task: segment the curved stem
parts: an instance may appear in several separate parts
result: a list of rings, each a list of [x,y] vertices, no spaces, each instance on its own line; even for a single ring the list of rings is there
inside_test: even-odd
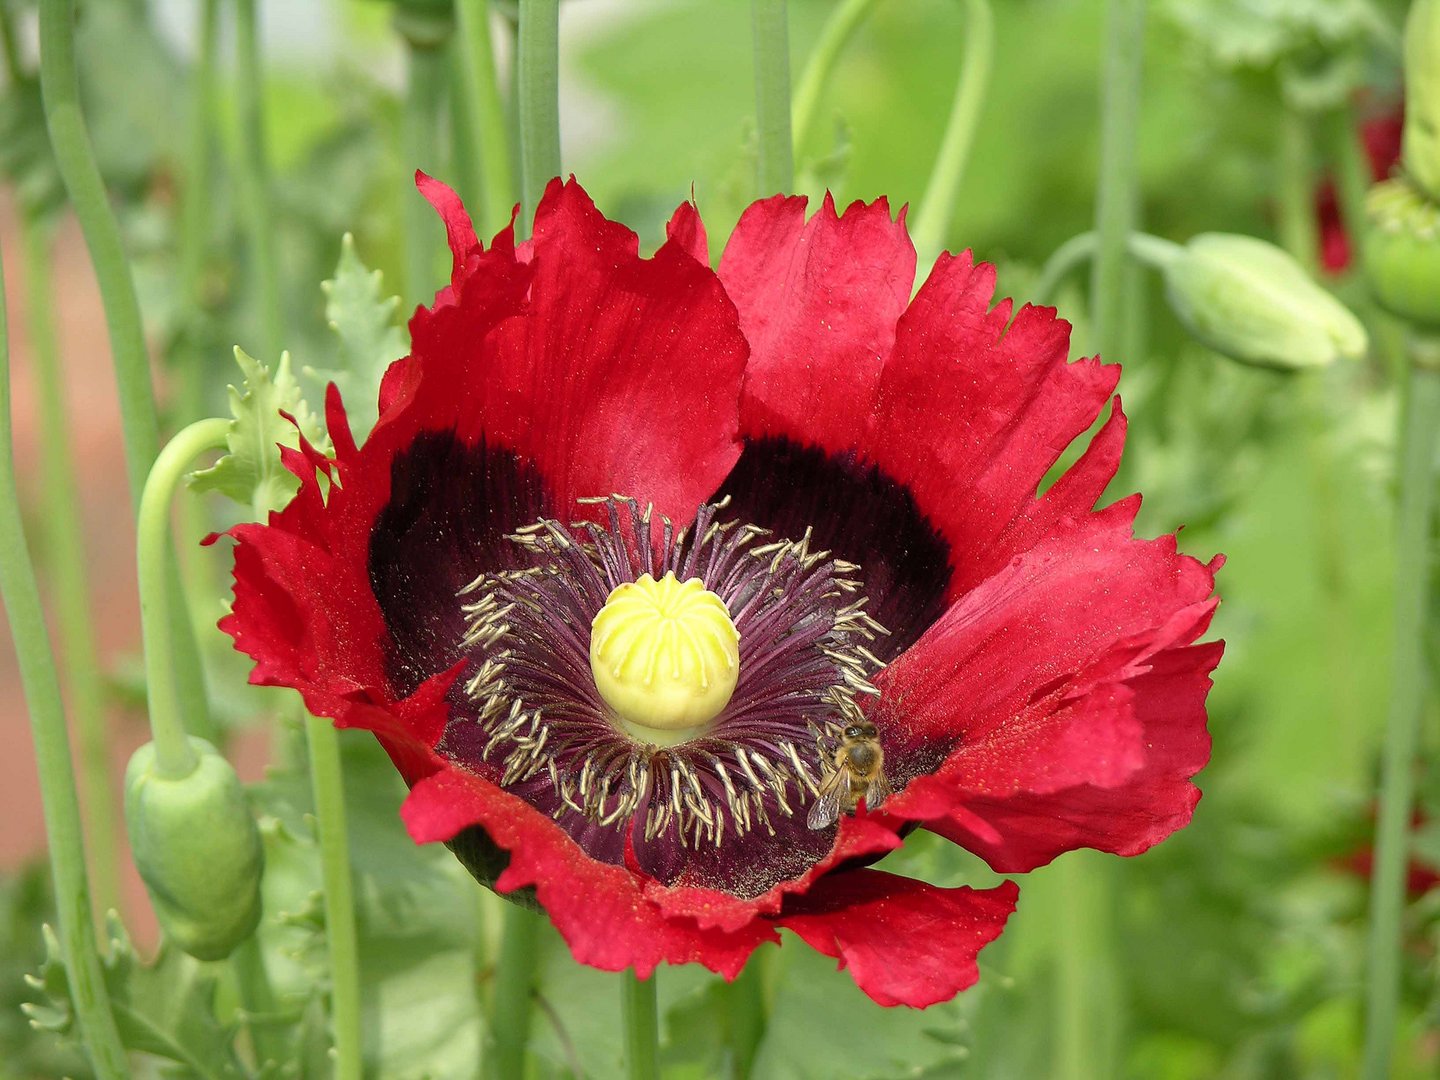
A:
[[[110,748],[105,716],[103,683],[90,605],[90,590],[75,463],[71,447],[55,323],[49,231],[38,223],[22,219],[20,228],[23,245],[28,319],[37,375],[42,452],[40,456],[47,559],[52,578],[62,655],[71,695],[71,708],[79,743],[79,771],[84,819],[97,905],[102,912],[119,904],[119,868],[113,828],[116,807],[109,780]]]
[[[954,101],[936,162],[920,204],[912,234],[918,251],[925,257],[931,257],[942,249],[955,209],[959,188],[972,146],[981,108],[989,83],[995,40],[993,17],[988,0],[966,0],[966,37]]]
[[[156,765],[163,775],[178,778],[189,774],[199,762],[187,736],[182,701],[176,682],[177,662],[172,622],[170,618],[174,566],[171,561],[170,512],[176,489],[196,457],[208,450],[224,450],[230,422],[216,417],[192,422],[169,442],[156,460],[145,485],[140,509],[137,537],[138,578],[151,732],[156,749]]]
[[[1092,322],[1098,353],[1114,360],[1124,338],[1126,240],[1135,225],[1137,194],[1135,157],[1142,69],[1145,6],[1142,0],[1107,0],[1106,40],[1101,92],[1101,160],[1096,202],[1096,227],[1098,246],[1092,272]]]
[[[0,263],[0,596],[9,620],[31,724],[56,901],[58,932],[71,995],[83,1040],[95,1073],[104,1080],[129,1077],[125,1053],[119,1038],[104,981],[91,904],[75,778],[56,667],[50,645],[33,568],[24,535],[13,459],[8,341],[4,297],[3,267]]]
[[[795,92],[791,115],[794,148],[797,153],[809,137],[818,112],[821,97],[837,60],[856,31],[875,5],[876,0],[845,0],[834,11],[824,26],[804,69]]]
[[[657,1080],[658,1023],[655,976],[640,980],[632,970],[622,973],[622,1007],[625,1035],[625,1051],[629,1080]]]
[[[514,184],[508,127],[496,72],[488,0],[456,0],[461,65],[469,98],[481,179],[479,226],[482,235],[488,235],[500,229],[508,219],[515,202]]]
[[[757,105],[758,167],[758,193],[762,197],[793,190],[793,143],[791,131],[791,103],[789,69],[788,23],[786,0],[752,0],[752,24]]]
[[[259,302],[262,339],[260,352],[270,363],[279,354],[284,338],[278,267],[275,251],[269,173],[265,134],[263,73],[261,68],[260,33],[257,0],[236,0],[237,100],[239,111],[239,158],[236,164],[236,176],[246,219],[251,248],[253,280]]]
[[[159,427],[139,307],[118,228],[92,150],[81,107],[73,36],[74,0],[43,0],[40,7],[41,84],[46,118],[56,162],[90,252],[103,303],[114,361],[132,498],[137,504],[150,466],[158,450]]]
[[[43,0],[40,7],[41,82],[47,125],[56,162],[90,252],[105,312],[117,382],[131,498],[137,511],[148,471],[159,449],[159,428],[139,307],[118,228],[92,150],[81,107],[73,36],[74,0]],[[169,571],[177,585],[173,591],[170,617],[180,653],[181,693],[197,734],[212,732],[199,653],[178,584],[178,571],[172,566]]]
[[[440,171],[439,125],[447,80],[447,54],[444,45],[407,39],[407,87],[402,116],[402,154],[406,179],[403,192],[406,286],[413,303],[429,302],[434,296],[438,267],[437,231],[433,212],[415,188],[411,178],[417,168],[434,175]]]
[[[1039,304],[1048,303],[1064,278],[1084,263],[1094,258],[1099,246],[1098,233],[1092,230],[1071,238],[1054,251],[1043,266],[1031,291],[1033,302]],[[1162,270],[1184,251],[1182,246],[1164,238],[1137,231],[1129,233],[1125,239],[1125,249],[1134,260],[1152,269]]]
[[[332,978],[332,1008],[337,1080],[358,1080],[362,1076],[363,1052],[359,969],[343,777],[338,734],[330,720],[307,715],[305,721],[312,787],[321,848],[327,940]]]
[[[1431,566],[1429,546],[1433,533],[1436,487],[1434,456],[1440,425],[1440,342],[1411,342],[1412,365],[1398,471],[1400,500],[1396,530],[1396,565],[1394,669],[1383,754],[1372,883],[1368,944],[1368,979],[1366,985],[1364,1076],[1373,1080],[1388,1077],[1399,995],[1402,942],[1402,921],[1414,785],[1415,754],[1426,683],[1423,648]],[[1429,365],[1413,362],[1422,350]]]
[[[1058,247],[1048,258],[1031,290],[1032,301],[1037,304],[1049,304],[1064,278],[1094,257],[1098,244],[1097,234],[1093,230],[1075,236]]]
[[[493,1047],[487,1075],[495,1080],[507,1080],[523,1076],[536,974],[538,943],[541,921],[539,915],[516,904],[506,902],[502,937],[492,1001],[491,1028]]]
[[[549,181],[561,174],[561,154],[558,107],[558,0],[520,0],[517,68],[523,211],[519,226],[522,233],[528,237],[535,209]]]

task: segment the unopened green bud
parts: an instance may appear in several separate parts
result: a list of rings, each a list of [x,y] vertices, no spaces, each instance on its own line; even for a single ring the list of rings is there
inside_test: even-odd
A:
[[[260,886],[263,867],[263,851],[259,832],[238,776],[225,758],[207,741],[190,738],[199,761],[194,770],[181,778],[167,776],[157,765],[154,743],[147,743],[132,755],[125,777],[125,815],[133,856],[166,936],[188,954],[202,960],[221,960],[254,932],[261,914]]]
[[[1364,265],[1371,289],[1379,303],[1392,312],[1416,323],[1440,327],[1440,207],[1407,181],[1398,178],[1375,185],[1366,197],[1367,227],[1364,242]]]
[[[1406,22],[1404,40],[1405,113],[1402,148],[1402,162],[1406,173],[1414,183],[1432,198],[1440,199],[1440,3],[1435,0],[1413,0]]]
[[[1291,370],[1323,367],[1339,359],[1362,358],[1369,344],[1364,327],[1351,311],[1315,283],[1292,257],[1272,244],[1244,235],[1211,233],[1198,235],[1182,246],[1175,246],[1162,258],[1150,260],[1164,273],[1169,300],[1178,317],[1196,339],[1236,361],[1263,367]]]

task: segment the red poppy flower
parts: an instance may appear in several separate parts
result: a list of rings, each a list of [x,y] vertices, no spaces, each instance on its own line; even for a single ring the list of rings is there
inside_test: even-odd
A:
[[[257,663],[251,681],[298,688],[311,711],[375,733],[412,789],[401,814],[416,842],[446,841],[479,879],[541,905],[581,962],[609,970],[696,961],[729,978],[784,926],[846,967],[878,1003],[928,1006],[975,982],[977,952],[1000,933],[1018,889],[941,888],[869,867],[919,825],[968,847],[1001,872],[1023,872],[1079,846],[1135,855],[1189,821],[1198,793],[1189,781],[1208,759],[1204,702],[1221,644],[1193,644],[1211,620],[1213,569],[1177,553],[1174,537],[1134,539],[1135,497],[1094,511],[1118,464],[1125,428],[1118,402],[1083,456],[1040,496],[1041,479],[1106,406],[1119,369],[1067,358],[1068,326],[1049,308],[992,306],[993,268],[945,254],[912,300],[915,250],[884,201],[806,216],[803,197],[765,199],[747,210],[713,273],[698,212],[682,204],[655,256],[640,258],[635,233],[603,217],[576,182],[550,184],[536,212],[533,239],[517,247],[508,228],[483,248],[454,192],[423,175],[418,183],[444,219],[454,257],[452,283],[411,320],[412,354],[391,367],[380,391],[380,421],[357,447],[333,387],[326,405],[335,458],[306,446],[285,456],[303,486],[266,524],[236,527],[235,608],[222,625]],[[653,737],[605,683],[638,655],[712,694],[710,713]],[[595,620],[620,597],[654,597],[668,587],[694,604],[650,653]],[[890,789],[849,787],[851,738],[873,751],[872,723]],[[823,788],[843,772],[838,822],[812,813]],[[729,675],[729,701],[710,680]]]

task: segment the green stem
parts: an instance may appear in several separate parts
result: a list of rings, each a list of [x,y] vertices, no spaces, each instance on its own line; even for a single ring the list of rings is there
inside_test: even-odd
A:
[[[3,264],[0,264],[0,596],[9,620],[31,724],[56,901],[58,933],[79,1028],[95,1072],[103,1080],[130,1076],[124,1051],[118,1035],[103,977],[90,895],[75,778],[57,672],[21,519],[13,453],[7,321],[4,300]]]
[[[763,197],[793,191],[793,142],[791,130],[791,98],[789,70],[788,21],[786,0],[752,0],[753,49],[757,106],[758,167],[757,177],[758,193]]]
[[[472,99],[466,80],[463,55],[458,47],[453,46],[447,50],[447,83],[446,92],[448,123],[448,147],[451,170],[456,180],[456,188],[471,213],[473,222],[483,210],[483,180],[481,174]],[[483,225],[476,223],[477,236],[487,238]]]
[[[406,286],[413,303],[429,302],[433,298],[438,270],[438,235],[433,212],[414,186],[412,173],[418,168],[432,175],[441,172],[439,128],[448,78],[448,60],[444,42],[422,41],[407,36],[407,85],[402,118],[402,154],[405,176],[403,195]]]
[[[1098,353],[1114,359],[1124,338],[1126,253],[1127,237],[1134,231],[1137,201],[1136,164],[1135,158],[1143,60],[1145,6],[1142,0],[1108,0],[1106,11],[1106,39],[1101,91],[1101,132],[1100,165],[1096,203],[1097,248],[1092,271],[1092,323]]]
[[[538,960],[538,947],[541,919],[539,915],[517,904],[506,903],[503,930],[492,1001],[491,1028],[493,1047],[488,1074],[493,1080],[512,1080],[523,1077]]]
[[[81,108],[73,35],[74,0],[41,0],[40,9],[41,84],[47,123],[56,162],[91,254],[105,312],[117,379],[128,475],[133,499],[137,504],[150,466],[158,451],[159,427],[139,307],[117,225],[94,156]]]
[[[521,233],[528,235],[536,206],[549,181],[561,174],[561,154],[558,99],[558,0],[519,0],[519,17],[517,78],[523,211],[519,224]]]
[[[630,1080],[655,1080],[658,1076],[657,1059],[658,1037],[658,1023],[655,976],[641,980],[630,970],[622,973],[622,1007],[625,1035],[625,1054]]]
[[[1414,786],[1415,754],[1426,683],[1423,648],[1431,566],[1429,550],[1434,517],[1436,486],[1434,456],[1440,425],[1440,341],[1411,342],[1412,365],[1398,470],[1399,504],[1396,532],[1396,571],[1393,678],[1383,753],[1368,941],[1368,978],[1366,986],[1364,1077],[1375,1080],[1389,1076],[1400,985],[1402,922]]]
[[[1309,121],[1307,117],[1288,104],[1282,113],[1278,143],[1279,238],[1281,246],[1308,270],[1313,271],[1317,264],[1318,246],[1318,226],[1314,203],[1314,165]]]
[[[80,105],[78,77],[73,40],[74,0],[41,0],[40,13],[41,84],[48,129],[57,165],[90,252],[106,318],[117,382],[131,498],[137,510],[148,471],[159,450],[159,428],[140,313],[121,238],[94,156]],[[181,693],[194,730],[201,735],[212,732],[199,652],[178,583],[178,572],[172,565],[168,571],[175,582],[170,615],[179,648]]]
[[[798,153],[808,140],[819,110],[819,103],[837,60],[858,28],[874,7],[877,0],[845,0],[833,12],[823,28],[798,83],[791,112],[794,150]]]
[[[199,762],[187,736],[184,707],[175,676],[178,669],[173,621],[167,616],[172,608],[173,566],[171,559],[171,506],[181,479],[189,472],[195,458],[208,450],[225,450],[230,422],[217,417],[193,422],[174,437],[161,452],[149,474],[142,497],[137,534],[138,579],[150,721],[158,768],[164,776],[181,777],[189,774]]]
[[[1145,0],[1107,0],[1101,88],[1101,146],[1096,202],[1096,248],[1092,270],[1091,318],[1098,352],[1115,358],[1127,336],[1125,321],[1129,240],[1135,229],[1138,202],[1136,152],[1144,46]],[[1066,908],[1070,925],[1057,945],[1060,977],[1057,988],[1056,1045],[1057,1076],[1065,1080],[1118,1074],[1115,1034],[1123,1024],[1112,955],[1107,947],[1110,936],[1110,882],[1104,866],[1073,852],[1057,867],[1067,895],[1075,898]]]
[[[260,311],[261,354],[270,363],[279,355],[284,339],[278,266],[275,249],[264,111],[264,87],[259,38],[260,34],[257,0],[235,0],[239,150],[236,172],[238,186],[244,210],[251,249],[251,269]]]
[[[1359,134],[1359,126],[1353,104],[1346,103],[1331,110],[1326,116],[1324,133],[1335,172],[1343,225],[1350,240],[1351,269],[1359,270],[1363,251],[1361,240],[1366,220],[1364,206],[1367,193],[1372,181],[1370,169]]]
[[[327,942],[332,976],[332,1008],[337,1080],[358,1080],[362,1076],[363,1050],[359,967],[343,777],[338,733],[329,720],[306,715],[305,724],[313,795],[321,848]]]
[[[105,717],[103,683],[92,617],[83,524],[78,497],[77,471],[72,453],[55,322],[49,230],[36,222],[22,220],[20,227],[23,246],[28,319],[37,377],[42,451],[39,464],[42,482],[47,560],[54,587],[61,651],[71,695],[71,708],[79,743],[79,773],[85,826],[97,904],[100,912],[119,906],[119,868],[113,826],[116,808],[109,781],[110,749]]]
[[[748,1080],[766,1027],[767,1015],[765,996],[765,979],[770,953],[756,950],[738,977],[724,989],[728,1041],[731,1047],[734,1077],[738,1080]]]
[[[192,317],[199,313],[202,297],[201,282],[213,202],[210,186],[210,169],[213,125],[216,113],[216,59],[218,48],[219,0],[204,0],[200,15],[198,59],[193,76],[193,95],[185,161],[178,249],[180,282]]]
[[[482,235],[488,235],[500,229],[509,218],[516,200],[515,195],[509,131],[495,66],[488,0],[456,0],[461,65],[469,98],[481,176],[480,213],[477,223]]]
[[[8,83],[12,85],[18,83],[23,73],[18,44],[9,10],[4,5],[0,5],[0,54],[4,59]]]
[[[284,1065],[290,1055],[285,1040],[274,1029],[277,1011],[276,999],[272,988],[258,934],[252,934],[236,948],[231,957],[238,995],[247,1017],[247,1023],[258,1064],[263,1068],[267,1062]]]
[[[995,42],[993,14],[988,0],[966,0],[966,36],[960,74],[950,115],[937,159],[921,201],[912,233],[917,250],[926,258],[938,253],[943,246],[957,203],[959,188],[973,143],[980,112],[989,83]]]
[[[1094,258],[1098,249],[1098,233],[1092,230],[1071,238],[1053,252],[1042,268],[1031,291],[1034,303],[1041,304],[1049,303],[1064,278],[1083,264]],[[1166,239],[1138,231],[1129,234],[1125,239],[1125,249],[1134,261],[1153,269],[1162,270],[1183,251],[1182,246]]]

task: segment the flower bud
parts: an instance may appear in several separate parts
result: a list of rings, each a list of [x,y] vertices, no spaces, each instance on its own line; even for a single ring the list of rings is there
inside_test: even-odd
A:
[[[1413,322],[1440,327],[1440,207],[1404,179],[1396,179],[1374,185],[1366,199],[1367,225],[1364,241],[1366,273],[1377,301],[1388,310]]]
[[[263,867],[263,851],[259,832],[238,776],[225,758],[208,741],[189,739],[199,759],[196,769],[181,778],[169,777],[157,768],[154,743],[147,743],[134,753],[127,768],[125,782],[125,815],[133,856],[166,936],[188,954],[202,960],[222,959],[254,932],[261,914],[260,884]]]
[[[1440,3],[1435,0],[1413,0],[1406,22],[1404,40],[1405,114],[1403,136],[1402,162],[1406,173],[1420,189],[1433,199],[1440,199]]]
[[[1327,366],[1338,358],[1355,359],[1364,355],[1368,342],[1364,326],[1344,305],[1315,283],[1293,258],[1272,244],[1244,235],[1213,233],[1196,236],[1158,264],[1166,279],[1169,300],[1178,317],[1198,340],[1232,359],[1257,366],[1293,370]]]

